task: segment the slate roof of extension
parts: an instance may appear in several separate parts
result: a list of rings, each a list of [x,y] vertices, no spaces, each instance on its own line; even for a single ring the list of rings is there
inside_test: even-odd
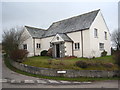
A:
[[[72,41],[72,40],[68,35],[64,33],[65,34],[60,33],[62,34],[59,33],[58,35],[65,41],[73,42]]]
[[[63,37],[64,36],[66,37],[64,34],[65,33],[73,32],[76,31],[89,29],[92,23],[100,10],[101,9],[90,12],[77,16],[63,20],[56,22],[53,23],[47,30],[35,28],[27,26],[26,27],[27,29],[30,33],[32,37],[41,38],[42,38],[55,35],[59,33],[63,33]]]

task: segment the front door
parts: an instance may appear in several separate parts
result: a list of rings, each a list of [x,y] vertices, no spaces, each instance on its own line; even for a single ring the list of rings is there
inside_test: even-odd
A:
[[[60,44],[56,44],[56,57],[59,58],[60,56]]]

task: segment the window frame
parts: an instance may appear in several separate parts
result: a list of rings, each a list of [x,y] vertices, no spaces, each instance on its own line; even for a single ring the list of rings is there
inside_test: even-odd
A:
[[[94,38],[98,38],[98,29],[96,28],[94,28]]]
[[[23,49],[26,50],[27,50],[27,44],[23,44]]]
[[[36,43],[36,48],[39,49],[41,48],[41,44],[40,43]]]
[[[105,40],[107,40],[107,32],[105,30],[104,33],[105,37],[104,35]]]
[[[80,43],[74,43],[74,50],[79,50],[80,48]]]
[[[99,50],[102,51],[104,50],[104,43],[99,43]]]

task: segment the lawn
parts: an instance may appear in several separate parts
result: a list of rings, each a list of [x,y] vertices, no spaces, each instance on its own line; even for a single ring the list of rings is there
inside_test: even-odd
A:
[[[26,61],[22,63],[24,64],[28,64],[27,65],[39,67],[50,68],[58,69],[62,69],[66,70],[67,69],[82,70],[118,70],[118,68],[116,64],[114,64],[114,60],[113,60],[112,56],[108,56],[95,58],[94,59],[82,58],[71,58],[67,59],[69,58],[54,59],[51,58],[46,56],[33,56],[35,57],[30,57],[25,60]],[[78,61],[84,61],[92,63],[111,63],[114,65],[111,67],[106,67],[101,65],[97,66],[89,66],[86,68],[81,68],[75,65],[77,64],[74,64]]]

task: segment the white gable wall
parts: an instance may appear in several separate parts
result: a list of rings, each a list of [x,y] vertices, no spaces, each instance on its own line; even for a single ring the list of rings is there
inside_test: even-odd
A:
[[[54,35],[54,38],[50,41],[53,42],[59,42],[64,41],[59,35],[58,33],[55,37]],[[59,37],[59,40],[57,40],[57,37]]]
[[[25,36],[29,38],[23,42],[23,44],[27,44],[27,51],[29,52],[28,57],[33,56],[34,55],[33,50],[33,39],[29,33],[26,29],[25,27],[24,33],[22,34],[27,35]],[[23,49],[23,45],[21,45],[22,50]]]
[[[98,57],[102,56],[101,55],[102,50],[101,52],[99,48],[99,43],[104,43],[104,47],[105,45],[104,49],[109,53],[106,55],[110,55],[111,53],[110,37],[110,35],[108,29],[102,16],[101,12],[100,11],[92,24],[90,28],[90,48],[92,53],[91,54],[92,56],[94,52],[94,56]],[[95,38],[94,35],[94,28],[98,29],[98,38]],[[104,31],[108,32],[107,33],[107,40],[105,40]]]

